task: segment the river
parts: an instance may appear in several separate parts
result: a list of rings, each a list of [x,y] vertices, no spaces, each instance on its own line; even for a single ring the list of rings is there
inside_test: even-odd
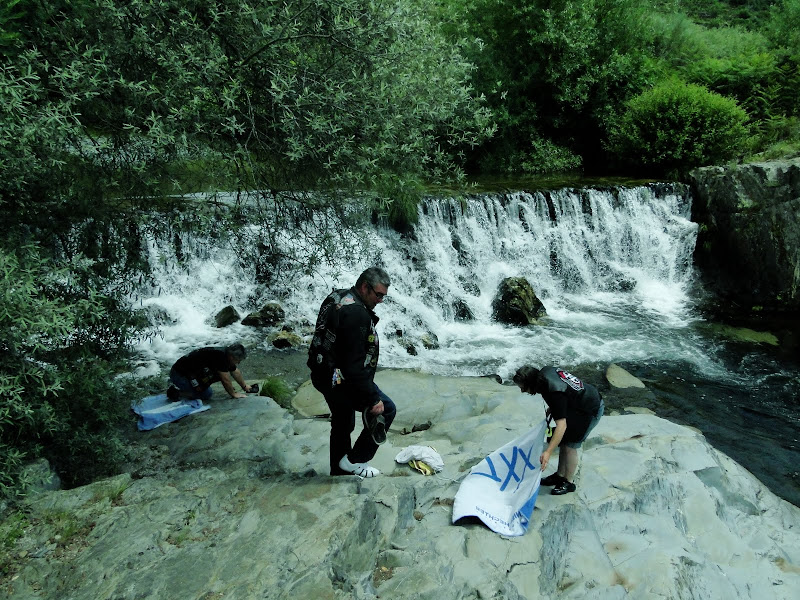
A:
[[[691,197],[681,184],[653,184],[636,186],[564,188],[540,192],[494,192],[451,198],[429,198],[421,205],[418,224],[406,235],[376,225],[363,233],[370,241],[368,251],[357,256],[343,255],[334,268],[314,276],[301,276],[266,289],[257,283],[252,267],[239,251],[199,244],[203,251],[192,255],[193,239],[183,240],[184,262],[176,264],[169,243],[152,239],[148,249],[155,285],[139,293],[135,304],[168,315],[158,335],[140,344],[140,374],[159,372],[191,347],[235,341],[267,349],[264,333],[238,324],[219,330],[212,325],[212,315],[229,303],[244,315],[268,301],[278,301],[286,311],[287,323],[298,333],[307,333],[322,297],[333,287],[350,287],[363,267],[380,263],[393,277],[388,298],[378,307],[382,365],[447,375],[498,375],[506,381],[521,364],[556,364],[569,368],[613,395],[602,377],[606,365],[616,362],[644,381],[653,395],[650,406],[657,414],[701,429],[711,442],[759,477],[772,491],[800,507],[799,437],[800,407],[797,401],[800,367],[763,337],[761,342],[741,342],[733,330],[708,321],[702,314],[703,290],[691,261],[699,227],[691,221]],[[507,276],[525,276],[546,308],[548,316],[536,327],[509,327],[491,321],[491,303],[500,281]]]

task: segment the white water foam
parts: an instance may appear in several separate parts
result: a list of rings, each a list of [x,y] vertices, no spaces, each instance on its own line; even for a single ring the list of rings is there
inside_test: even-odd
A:
[[[190,348],[239,341],[266,347],[265,333],[238,324],[219,330],[210,323],[215,313],[231,303],[243,316],[271,299],[280,302],[296,332],[309,334],[320,303],[331,287],[350,287],[362,269],[377,261],[393,276],[388,299],[378,308],[382,366],[417,368],[429,373],[478,375],[496,373],[506,378],[522,363],[572,365],[577,363],[665,360],[707,364],[708,360],[691,328],[695,317],[688,291],[693,278],[691,258],[698,227],[689,220],[690,203],[683,190],[664,187],[657,191],[651,187],[567,190],[539,193],[486,194],[462,199],[428,199],[420,208],[419,221],[411,238],[377,227],[362,234],[370,237],[374,258],[343,256],[336,266],[338,277],[300,277],[269,289],[260,288],[234,251],[220,248],[192,256],[184,243],[185,262],[180,268],[171,259],[168,247],[152,242],[150,260],[158,286],[139,305],[157,307],[167,312],[172,320],[154,340],[142,342],[139,349],[145,360],[168,364]],[[539,327],[509,327],[491,321],[491,304],[501,279],[514,275],[527,278],[549,313]],[[439,347],[425,348],[421,339],[428,333],[437,337]],[[459,321],[456,314],[467,307],[474,320]],[[415,356],[406,351],[408,344],[414,345]]]

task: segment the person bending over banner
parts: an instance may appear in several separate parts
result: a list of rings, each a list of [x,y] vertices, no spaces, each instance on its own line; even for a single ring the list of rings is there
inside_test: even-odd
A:
[[[556,447],[560,447],[557,472],[541,479],[541,485],[554,487],[551,494],[560,495],[576,491],[576,486],[573,480],[578,462],[578,451],[604,413],[604,404],[598,389],[592,385],[584,383],[577,377],[558,367],[548,366],[538,369],[528,364],[518,369],[513,378],[523,393],[541,394],[548,407],[547,412],[555,420],[555,430],[540,458],[542,473],[546,469],[551,455]]]

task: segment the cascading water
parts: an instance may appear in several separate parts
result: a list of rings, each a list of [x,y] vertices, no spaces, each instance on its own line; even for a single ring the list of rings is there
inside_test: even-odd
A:
[[[682,185],[652,187],[564,190],[541,193],[484,194],[463,199],[433,198],[424,201],[413,235],[405,238],[390,230],[371,229],[373,253],[393,278],[389,299],[378,308],[383,343],[382,365],[416,368],[432,373],[478,375],[496,372],[504,377],[523,362],[573,363],[646,360],[654,357],[693,362],[708,360],[694,343],[688,328],[694,319],[689,291],[693,277],[691,258],[698,226],[689,220],[690,203]],[[140,301],[141,306],[156,306],[168,315],[158,337],[142,345],[141,351],[164,364],[194,345],[244,339],[256,344],[259,334],[239,324],[220,331],[211,325],[210,316],[229,303],[245,314],[266,300],[279,300],[294,325],[313,322],[318,304],[331,287],[349,287],[370,259],[363,257],[343,258],[338,279],[301,277],[271,290],[259,290],[239,253],[221,247],[192,256],[191,239],[182,244],[186,262],[180,267],[166,257],[171,251],[151,240],[150,260],[159,291]],[[491,320],[491,304],[501,279],[513,275],[527,278],[549,313],[541,326],[522,328],[499,325]]]
[[[683,191],[663,188],[659,195],[650,188],[582,190],[478,196],[467,200],[435,199],[424,204],[413,242],[387,241],[382,258],[397,280],[390,290],[398,310],[385,309],[387,328],[413,338],[420,328],[436,334],[441,348],[427,351],[416,345],[419,355],[411,358],[399,344],[390,348],[393,363],[440,373],[484,374],[497,373],[504,377],[523,362],[572,364],[599,361],[635,360],[667,356],[684,360],[696,359],[696,352],[686,345],[686,327],[693,321],[688,291],[692,279],[691,256],[698,226],[688,220],[690,205]],[[491,305],[501,279],[514,275],[527,278],[549,313],[542,326],[522,328],[502,326],[491,321]],[[465,313],[475,318],[458,318]]]
[[[181,262],[175,259],[174,241],[150,240],[148,247],[153,286],[141,291],[135,302],[162,322],[158,336],[142,342],[140,374],[159,374],[184,352],[199,346],[243,341],[247,346],[270,350],[266,332],[237,323],[219,330],[212,325],[214,314],[231,303],[243,316],[269,301],[280,302],[294,331],[309,337],[319,304],[332,287],[350,287],[365,267],[379,263],[393,278],[386,301],[378,307],[382,367],[415,368],[431,374],[462,375],[498,374],[506,381],[521,364],[557,364],[569,368],[600,370],[615,361],[646,381],[657,413],[701,428],[715,445],[758,474],[775,492],[800,505],[800,475],[796,471],[800,409],[794,401],[800,373],[760,346],[735,344],[721,336],[700,317],[694,303],[700,287],[695,285],[692,258],[698,226],[690,221],[690,197],[680,183],[628,188],[568,189],[537,193],[482,194],[463,198],[429,198],[420,206],[419,221],[410,236],[377,226],[355,234],[369,240],[370,253],[340,252],[335,271],[320,275],[291,277],[266,290],[256,282],[258,246],[234,248],[183,234]],[[538,326],[506,327],[491,320],[491,306],[501,279],[511,276],[527,278],[548,312]],[[295,245],[285,250],[301,260],[304,249]]]

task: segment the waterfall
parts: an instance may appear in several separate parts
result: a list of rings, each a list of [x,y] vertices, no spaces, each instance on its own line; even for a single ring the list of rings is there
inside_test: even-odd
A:
[[[264,344],[264,333],[237,324],[223,330],[215,329],[209,319],[224,306],[232,303],[242,315],[271,299],[281,303],[294,330],[306,333],[324,296],[333,287],[349,287],[363,268],[377,262],[393,277],[388,299],[377,308],[383,366],[418,368],[432,373],[478,375],[496,372],[505,378],[523,362],[566,364],[661,359],[695,362],[708,360],[697,345],[690,326],[694,319],[690,291],[693,278],[692,259],[698,226],[690,221],[690,197],[681,184],[484,194],[455,198],[428,198],[419,206],[419,220],[410,236],[377,227],[369,230],[371,254],[342,258],[334,276],[302,276],[269,289],[260,289],[239,252],[223,248],[191,255],[191,244],[184,244],[185,263],[176,266],[163,242],[149,240],[149,259],[157,285],[137,301],[139,306],[166,313],[160,335],[141,344],[142,356],[165,364],[190,347],[239,339],[252,344]],[[501,279],[511,276],[526,277],[549,313],[540,327],[507,327],[491,321],[491,304]]]

